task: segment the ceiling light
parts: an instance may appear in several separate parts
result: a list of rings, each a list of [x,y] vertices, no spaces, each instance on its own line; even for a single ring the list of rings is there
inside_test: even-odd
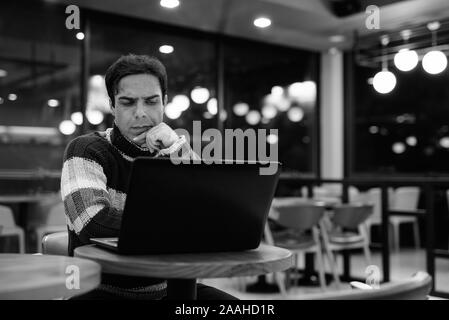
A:
[[[287,117],[288,117],[290,121],[295,122],[299,122],[303,119],[304,115],[304,113],[302,109],[298,107],[291,107],[287,113]]]
[[[446,55],[442,52],[433,50],[425,54],[422,61],[422,65],[425,71],[430,74],[438,74],[445,70],[448,64]]]
[[[104,118],[104,116],[102,112],[97,110],[87,111],[86,115],[88,122],[92,124],[93,125],[97,125],[103,122]]]
[[[395,88],[396,84],[396,78],[394,74],[388,70],[388,66],[386,54],[385,49],[389,42],[389,36],[381,36],[381,42],[383,47],[382,64],[382,70],[375,75],[373,79],[373,86],[376,91],[382,94],[385,94],[390,92]]]
[[[218,105],[217,100],[216,98],[212,98],[208,101],[207,105],[207,109],[210,114],[215,115],[218,113]]]
[[[442,137],[439,142],[440,146],[447,149],[448,147],[449,149],[449,137]]]
[[[172,103],[168,103],[165,108],[165,115],[170,119],[174,120],[180,117],[182,110]]]
[[[397,142],[393,144],[392,149],[394,153],[399,154],[403,154],[401,153],[405,152],[406,147],[404,143],[400,142]]]
[[[55,99],[49,99],[47,103],[49,107],[58,107],[60,104],[59,100]]]
[[[71,114],[71,120],[74,124],[79,125],[81,125],[83,123],[83,119],[82,112],[75,112]]]
[[[264,118],[268,119],[272,119],[276,116],[277,112],[277,110],[275,106],[271,104],[267,104],[262,107],[262,114]]]
[[[438,74],[445,70],[448,64],[446,55],[442,52],[438,50],[431,50],[425,54],[422,61],[422,65],[425,71],[430,74]],[[432,46],[435,47],[437,46],[437,31],[440,27],[440,23],[437,21],[433,22],[427,23],[427,28],[431,31],[432,35]]]
[[[13,101],[17,100],[18,96],[16,94],[12,93],[8,95],[8,100]]]
[[[165,8],[172,9],[178,7],[180,3],[179,0],[161,0],[160,3],[161,6]]]
[[[369,131],[371,134],[375,134],[379,132],[379,128],[376,126],[370,126]]]
[[[271,24],[271,20],[268,18],[264,17],[260,17],[256,19],[255,18],[254,22],[253,22],[256,27],[261,28],[266,28],[270,26]]]
[[[76,38],[79,40],[83,40],[85,36],[83,32],[79,32],[76,34]]]
[[[65,120],[61,122],[59,126],[59,130],[62,134],[66,135],[70,135],[74,133],[76,129],[76,127],[74,123],[70,120]]]
[[[406,143],[410,146],[416,146],[417,142],[417,138],[414,136],[410,136],[406,138]]]
[[[249,111],[245,118],[248,124],[252,125],[256,125],[260,122],[261,118],[261,116],[259,112],[255,110],[250,110],[252,111]]]
[[[191,92],[191,97],[194,102],[198,104],[202,104],[206,102],[209,99],[210,95],[209,91],[207,88],[199,87],[195,87]]]
[[[376,74],[373,79],[373,85],[375,90],[379,93],[384,94],[388,93],[392,91],[396,85],[396,79],[395,75],[391,72],[387,70],[385,71],[381,71]]]
[[[400,70],[405,72],[410,71],[415,68],[418,63],[419,60],[418,55],[414,50],[405,49],[401,49],[398,53],[395,54],[394,59],[394,63],[396,67]]]
[[[6,77],[8,73],[6,70],[2,69],[0,69],[0,77]]]
[[[172,104],[176,106],[180,111],[184,111],[188,109],[190,106],[190,99],[185,95],[175,95],[172,100]]]
[[[163,45],[159,47],[159,50],[161,53],[168,54],[172,53],[174,51],[174,47],[170,45]]]
[[[246,103],[236,103],[233,108],[233,112],[238,116],[243,116],[247,114],[249,110],[249,105]]]
[[[269,134],[267,137],[267,142],[270,144],[276,144],[278,141],[278,136],[274,134]]]

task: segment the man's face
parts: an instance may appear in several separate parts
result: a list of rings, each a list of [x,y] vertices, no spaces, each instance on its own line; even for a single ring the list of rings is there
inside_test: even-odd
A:
[[[118,84],[118,92],[114,97],[115,107],[111,109],[115,118],[115,122],[121,133],[130,140],[162,122],[163,117],[163,113],[166,97],[162,97],[162,92],[158,78],[149,74],[137,74],[123,77]]]

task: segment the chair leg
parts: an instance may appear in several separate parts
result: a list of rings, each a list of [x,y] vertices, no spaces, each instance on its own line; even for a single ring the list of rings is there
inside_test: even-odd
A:
[[[419,228],[418,222],[417,220],[413,222],[414,233],[414,237],[415,247],[416,249],[420,249],[421,247],[420,239]]]
[[[318,231],[314,229],[313,232],[314,240],[317,245],[316,255],[317,259],[317,264],[319,275],[320,286],[322,290],[326,290],[326,285],[324,269],[324,262],[322,253],[322,249]]]
[[[23,254],[24,252],[25,254],[25,239],[24,232],[21,230],[17,233],[19,245],[19,252]]]
[[[393,228],[394,250],[397,252],[399,252],[400,246],[400,225],[398,224],[393,224]]]
[[[274,273],[275,282],[276,282],[278,286],[282,296],[286,296],[287,294],[287,292],[285,284],[281,277],[281,274],[279,272],[275,272],[277,273]]]
[[[330,248],[329,241],[325,227],[321,222],[320,226],[324,247],[329,263],[329,265],[331,269],[333,274],[334,280],[338,290],[340,287],[340,281],[337,269],[338,264],[331,249]]]
[[[41,231],[36,231],[36,252],[41,253],[42,253],[42,243],[43,233],[39,232]]]

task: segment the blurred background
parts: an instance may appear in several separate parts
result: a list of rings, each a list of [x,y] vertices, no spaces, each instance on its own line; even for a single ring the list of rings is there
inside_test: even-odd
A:
[[[172,128],[184,128],[192,132],[192,122],[199,119],[203,131],[209,128],[278,129],[278,134],[270,136],[267,143],[277,145],[283,168],[276,196],[297,195],[305,196],[303,187],[311,182],[291,179],[296,176],[311,179],[331,178],[338,179],[359,177],[368,178],[446,178],[449,171],[449,74],[447,66],[449,47],[449,2],[444,0],[228,0],[2,0],[0,4],[0,196],[50,194],[50,200],[30,202],[35,211],[45,212],[51,204],[57,203],[63,152],[68,142],[79,135],[111,127],[112,121],[104,80],[106,68],[121,55],[129,53],[155,55],[167,66],[169,103],[165,110],[166,121]],[[433,195],[435,247],[448,248],[449,215],[446,183],[437,186]],[[73,11],[65,12],[68,5],[76,5],[80,11],[80,29],[68,29],[65,22]],[[413,243],[412,229],[407,229],[401,242],[406,245]],[[17,213],[18,223],[30,229],[31,219]],[[421,191],[416,208],[424,208],[426,199]],[[425,242],[429,232],[421,220],[420,231]],[[362,192],[378,185],[366,182],[358,187]],[[12,203],[18,212],[23,202]]]

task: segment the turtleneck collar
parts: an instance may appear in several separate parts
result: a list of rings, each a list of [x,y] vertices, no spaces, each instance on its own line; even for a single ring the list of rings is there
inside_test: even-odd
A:
[[[153,156],[157,153],[151,153],[148,148],[143,148],[131,141],[122,134],[114,122],[113,129],[111,132],[111,143],[123,153],[127,156],[133,158],[140,156]]]

